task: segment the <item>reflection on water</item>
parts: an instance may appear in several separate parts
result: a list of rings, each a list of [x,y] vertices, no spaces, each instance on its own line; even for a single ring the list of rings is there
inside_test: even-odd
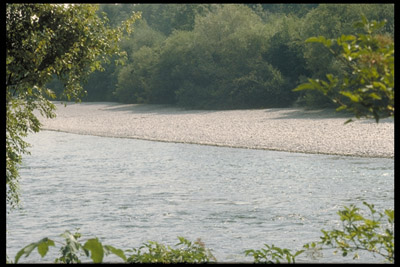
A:
[[[20,172],[23,209],[7,215],[7,253],[11,259],[19,249],[46,236],[60,240],[59,235],[65,231],[80,228],[83,238],[97,236],[103,243],[126,249],[139,246],[144,242],[151,240],[173,245],[178,242],[177,236],[183,236],[191,240],[201,238],[219,261],[247,261],[242,252],[246,249],[259,249],[266,243],[295,250],[308,242],[319,240],[320,230],[341,226],[336,212],[345,205],[356,204],[361,207],[362,200],[375,204],[377,209],[394,207],[394,159],[359,158],[218,147],[87,136],[46,131],[29,136],[27,141],[33,144],[31,156],[26,156]],[[322,261],[353,262],[350,257],[333,256],[325,252]],[[53,260],[58,254],[57,249],[51,248],[44,260]],[[35,253],[26,259],[31,261],[40,259]],[[379,262],[380,258],[368,258],[368,262],[372,261]],[[298,260],[313,261],[304,257]]]

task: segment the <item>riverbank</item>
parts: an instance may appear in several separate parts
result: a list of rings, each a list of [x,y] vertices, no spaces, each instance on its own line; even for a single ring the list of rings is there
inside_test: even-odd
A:
[[[374,120],[360,120],[344,125],[347,118],[334,112],[334,110],[306,110],[298,108],[217,111],[211,110],[185,110],[175,107],[160,105],[125,104],[106,102],[76,103],[68,103],[66,107],[59,102],[55,102],[57,109],[55,119],[47,119],[38,115],[42,124],[42,129],[80,134],[112,137],[129,138],[169,142],[190,143],[196,144],[282,151],[306,153],[314,153],[368,157],[394,157],[394,119],[386,119],[377,124]]]

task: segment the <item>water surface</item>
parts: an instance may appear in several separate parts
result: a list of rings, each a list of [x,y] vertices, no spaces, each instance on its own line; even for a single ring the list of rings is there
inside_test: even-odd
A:
[[[12,260],[19,249],[46,236],[61,241],[60,234],[67,230],[73,231],[78,227],[84,238],[99,237],[102,242],[123,249],[138,247],[143,243],[151,240],[171,245],[178,243],[177,236],[182,236],[190,240],[201,239],[219,261],[232,262],[253,260],[242,252],[247,249],[260,249],[264,243],[297,250],[305,243],[319,240],[320,229],[341,228],[337,211],[345,205],[356,204],[361,207],[363,201],[375,204],[377,209],[394,207],[394,160],[383,158],[367,158],[306,154],[271,151],[157,142],[129,139],[89,136],[47,131],[28,136],[27,141],[33,145],[30,156],[25,156],[20,179],[23,209],[7,215],[7,254]],[[353,262],[351,257],[332,256],[330,252],[324,252],[324,258],[316,260],[300,256],[299,261],[328,262]],[[49,254],[42,261],[51,261],[59,254],[56,248],[50,248]],[[381,258],[368,257],[355,262],[382,262]],[[39,257],[35,251],[31,256],[19,262],[38,261]],[[106,256],[105,261],[119,259]]]

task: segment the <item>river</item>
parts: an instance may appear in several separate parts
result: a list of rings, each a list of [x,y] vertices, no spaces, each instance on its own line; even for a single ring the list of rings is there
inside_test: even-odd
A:
[[[27,141],[34,145],[30,149],[31,155],[25,156],[20,172],[22,208],[7,214],[7,254],[12,260],[19,249],[46,236],[61,241],[60,235],[66,230],[74,231],[78,227],[83,239],[97,236],[102,243],[125,249],[138,247],[149,240],[171,245],[178,243],[177,235],[193,241],[200,238],[220,262],[245,262],[253,259],[244,255],[245,249],[260,249],[265,243],[296,250],[301,249],[303,244],[319,240],[320,230],[340,229],[341,225],[337,211],[345,205],[355,204],[361,208],[363,200],[374,204],[378,210],[394,207],[394,159],[384,158],[367,158],[296,153],[147,141],[143,140],[91,136],[49,131],[29,135]],[[314,259],[300,255],[299,261],[313,262],[382,262],[382,258],[367,256],[355,261],[349,257],[333,256],[331,251],[324,251],[324,258]],[[57,249],[51,247],[48,256],[41,260],[36,251],[27,258],[22,258],[19,262],[52,261],[59,255]],[[106,257],[105,261],[119,261],[112,257]]]

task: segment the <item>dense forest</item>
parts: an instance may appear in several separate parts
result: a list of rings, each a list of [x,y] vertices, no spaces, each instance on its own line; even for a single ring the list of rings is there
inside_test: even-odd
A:
[[[135,23],[135,31],[128,37],[120,41],[126,54],[125,64],[116,65],[114,61],[104,65],[104,71],[93,73],[84,85],[87,95],[82,101],[115,101],[125,103],[171,104],[186,108],[210,109],[261,108],[301,106],[314,107],[326,107],[331,105],[331,100],[316,91],[292,92],[294,88],[309,78],[317,79],[331,73],[340,77],[343,71],[343,65],[322,46],[305,42],[309,37],[322,35],[328,38],[336,38],[344,34],[355,34],[353,24],[361,19],[362,13],[370,20],[388,20],[381,33],[394,39],[394,4],[100,4],[98,12],[100,16],[106,18],[110,26],[117,26],[134,12],[141,12],[142,18]],[[64,89],[59,81],[54,80],[48,86],[58,94]]]

